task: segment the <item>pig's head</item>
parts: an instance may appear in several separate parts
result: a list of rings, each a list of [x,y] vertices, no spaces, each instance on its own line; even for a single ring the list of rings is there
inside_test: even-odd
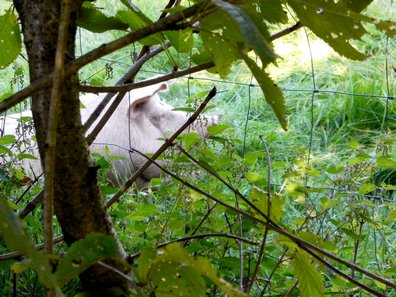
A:
[[[158,94],[161,91],[167,90],[169,85],[165,82],[152,86],[149,93],[134,99],[128,110],[132,122],[139,123],[148,122],[161,132],[164,138],[168,134],[173,133],[176,131],[185,123],[189,116],[186,112],[182,111],[173,110],[173,107],[162,101],[161,100]],[[218,117],[209,117],[203,116],[187,128],[184,132],[196,132],[200,137],[208,137],[207,127],[218,123]]]

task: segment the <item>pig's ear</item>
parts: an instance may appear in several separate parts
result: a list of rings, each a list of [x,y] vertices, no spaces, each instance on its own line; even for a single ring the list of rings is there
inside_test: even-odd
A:
[[[128,109],[128,113],[130,113],[136,110],[141,109],[142,109],[144,105],[148,102],[151,97],[152,96],[146,96],[139,98],[134,101],[129,107]]]
[[[168,82],[163,82],[159,84],[158,85],[157,89],[153,94],[153,95],[158,92],[163,91],[165,91],[169,89],[168,84]]]

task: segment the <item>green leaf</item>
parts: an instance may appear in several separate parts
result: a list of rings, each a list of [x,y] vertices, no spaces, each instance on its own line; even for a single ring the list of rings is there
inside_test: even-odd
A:
[[[122,10],[117,12],[116,16],[133,31],[140,29],[152,23],[152,21],[139,10],[136,8],[129,10]],[[164,38],[159,34],[154,34],[156,35],[149,36],[139,41],[144,45],[152,45],[159,44],[164,42]]]
[[[347,7],[356,12],[362,12],[369,4],[373,2],[373,0],[342,0],[342,1],[345,5]]]
[[[224,78],[230,71],[232,63],[241,57],[236,47],[236,44],[243,44],[244,40],[236,23],[232,20],[228,14],[221,10],[218,10],[201,20],[201,33],[200,35],[206,49],[211,55],[217,71],[221,78]]]
[[[10,250],[14,250],[31,259],[32,266],[39,276],[40,280],[49,288],[57,288],[57,283],[54,274],[52,274],[48,259],[46,257],[43,253],[36,250],[32,242],[26,234],[19,219],[14,212],[10,208],[7,202],[4,198],[0,198],[0,231],[4,237],[6,245]]]
[[[98,9],[94,7],[94,4],[85,0],[78,13],[77,25],[83,28],[92,32],[98,33],[102,33],[106,31],[113,30],[127,30],[128,26],[116,17],[112,16],[107,16]]]
[[[361,185],[360,184],[359,190],[359,194],[363,195],[374,191],[376,190],[377,186],[371,183],[365,183]]]
[[[378,168],[387,169],[392,169],[396,168],[396,161],[393,160],[383,156],[379,156],[381,157],[377,157],[377,164]]]
[[[233,287],[228,283],[217,275],[206,258],[198,257],[193,258],[177,243],[168,245],[157,252],[151,248],[147,248],[142,251],[140,257],[136,262],[138,266],[137,271],[137,275],[140,281],[144,284],[149,283],[151,288],[153,288],[157,296],[204,296],[206,291],[206,284],[201,277],[205,276],[223,290],[226,295],[231,297],[246,296],[244,293]]]
[[[396,218],[396,209],[391,209],[393,210],[389,211],[388,215],[384,222],[386,224],[390,224],[395,222]]]
[[[186,133],[178,137],[181,138],[184,144],[184,146],[187,151],[191,149],[192,146],[196,144],[201,142],[201,138],[195,133]]]
[[[166,30],[165,35],[169,40],[173,47],[180,53],[186,53],[190,51],[192,49],[194,42],[191,29],[185,29],[187,30],[173,31],[167,31]]]
[[[116,241],[112,237],[99,233],[91,233],[83,239],[77,241],[70,246],[64,259],[60,263],[55,274],[58,280],[59,285],[62,286],[85,270],[90,266],[96,262],[108,258],[115,258],[119,255]]]
[[[256,187],[253,187],[249,193],[248,197],[250,198],[254,205],[258,207],[263,214],[267,215],[268,213],[268,198],[267,193]],[[274,194],[272,195],[271,196],[271,203],[270,216],[271,220],[277,222],[283,217],[284,213],[283,206],[284,206],[284,202],[282,198],[278,195]]]
[[[216,124],[218,125],[213,125],[208,127],[207,129],[209,133],[209,134],[214,135],[220,134],[220,133],[229,128],[229,126],[228,125],[220,124]]]
[[[269,34],[262,28],[265,28],[265,23],[261,21],[260,30],[255,22],[254,22],[252,18],[247,15],[244,11],[237,6],[225,1],[221,0],[213,0],[214,4],[226,12],[235,23],[244,39],[244,41],[249,47],[253,49],[255,53],[259,56],[263,66],[271,62],[274,62],[277,58],[271,46],[267,41],[269,38]],[[237,48],[241,48],[238,45]],[[241,50],[245,50],[244,48]]]
[[[281,1],[277,0],[256,0],[252,1],[247,1],[237,5],[242,8],[248,15],[256,24],[260,23],[264,23],[265,21],[276,24],[277,23],[286,23],[288,19],[286,11],[283,9]],[[260,28],[260,26],[257,27]]]
[[[360,40],[363,35],[367,33],[361,21],[368,21],[368,18],[352,10],[344,1],[324,0],[288,0],[287,2],[293,9],[304,26],[306,26],[327,43],[336,51],[340,54],[350,59],[358,60],[362,60],[366,58],[364,54],[356,50],[350,43],[351,40]]]
[[[13,154],[13,152],[5,146],[0,144],[0,154],[4,154],[11,155]]]
[[[37,157],[31,154],[23,153],[19,153],[17,156],[18,159],[20,160],[24,159],[28,159],[37,160]]]
[[[21,34],[18,23],[17,17],[13,13],[13,9],[8,9],[5,14],[0,16],[0,53],[1,51],[0,60],[0,69],[7,67],[11,63],[17,58],[21,51]]]
[[[266,72],[258,67],[257,64],[246,55],[244,55],[243,59],[251,71],[255,78],[259,84],[264,94],[267,103],[271,106],[275,113],[283,129],[287,130],[287,123],[285,117],[285,103],[283,95],[279,88],[272,80]]]
[[[16,140],[15,136],[13,135],[7,135],[0,137],[0,145],[6,145],[13,144]]]
[[[301,250],[297,250],[295,257],[291,263],[294,269],[295,274],[298,280],[298,286],[300,290],[300,296],[305,297],[317,297],[324,296],[324,291],[323,278],[314,265],[310,262],[310,258]]]

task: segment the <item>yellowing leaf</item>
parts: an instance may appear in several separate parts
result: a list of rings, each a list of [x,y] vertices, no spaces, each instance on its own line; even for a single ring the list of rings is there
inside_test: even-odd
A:
[[[305,297],[317,297],[324,296],[324,291],[323,278],[314,265],[310,262],[310,258],[301,250],[297,250],[296,255],[291,264],[292,264],[296,276],[298,280],[298,286],[301,292],[300,296]]]
[[[233,287],[223,279],[217,276],[216,271],[212,268],[210,262],[205,258],[201,257],[193,258],[177,243],[167,245],[165,248],[156,251],[151,248],[147,248],[142,251],[141,255],[137,261],[137,275],[141,283],[150,283],[154,290],[157,296],[204,296],[206,291],[206,284],[201,277],[204,276],[209,279],[225,292],[226,296],[235,297],[246,296],[244,293]]]

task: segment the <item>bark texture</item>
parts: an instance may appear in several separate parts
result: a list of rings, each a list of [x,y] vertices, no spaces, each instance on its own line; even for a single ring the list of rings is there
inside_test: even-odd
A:
[[[110,221],[104,208],[103,202],[97,182],[97,172],[90,159],[87,143],[83,136],[78,93],[78,78],[76,74],[65,77],[62,92],[62,101],[60,109],[55,163],[55,198],[54,202],[55,212],[61,225],[66,243],[69,245],[92,232],[99,232],[116,237]],[[31,83],[54,71],[57,38],[62,0],[13,0],[19,15],[30,67],[30,75]],[[95,265],[79,276],[84,290],[91,291],[93,296],[113,296],[118,295],[117,291],[125,293],[128,289],[128,285],[125,279],[103,267]],[[46,139],[51,89],[43,89],[32,96],[32,109],[41,159],[43,161],[46,153]],[[70,19],[65,61],[67,63],[74,59],[77,9],[82,5],[82,0],[69,0],[74,7]],[[120,259],[107,263],[122,272],[126,272],[122,260],[125,259],[125,254],[120,244],[119,247]]]

